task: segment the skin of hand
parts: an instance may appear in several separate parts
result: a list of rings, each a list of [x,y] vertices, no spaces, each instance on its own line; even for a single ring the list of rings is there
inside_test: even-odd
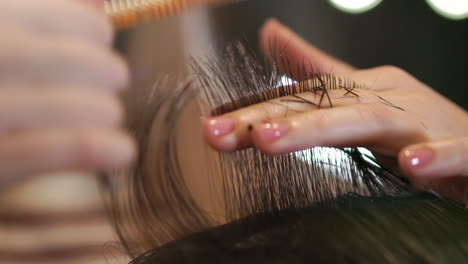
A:
[[[381,155],[397,158],[400,169],[418,187],[428,189],[436,189],[458,199],[465,200],[468,187],[468,113],[406,72],[394,66],[383,66],[369,69],[359,70],[324,53],[312,46],[286,27],[275,20],[271,19],[260,30],[260,41],[261,49],[270,60],[280,60],[282,56],[287,56],[292,69],[297,69],[296,64],[308,71],[331,73],[337,76],[354,81],[366,88],[352,90],[357,96],[345,96],[345,90],[329,91],[333,107],[325,103],[319,108],[309,104],[285,103],[281,98],[247,107],[221,116],[208,118],[203,121],[205,139],[212,147],[220,151],[232,151],[248,147],[255,147],[268,154],[281,154],[317,146],[344,147],[366,147]],[[318,105],[318,95],[311,92],[297,94],[302,98]],[[289,77],[301,82],[299,73],[292,71]],[[281,61],[277,62],[281,71]]]
[[[107,169],[125,166],[132,160],[135,153],[134,141],[120,127],[123,117],[123,111],[117,95],[127,84],[129,76],[126,64],[112,49],[113,29],[103,13],[103,0],[45,0],[37,1],[15,0],[1,0],[0,7],[2,14],[0,22],[0,182],[10,180],[44,172],[68,169]]]

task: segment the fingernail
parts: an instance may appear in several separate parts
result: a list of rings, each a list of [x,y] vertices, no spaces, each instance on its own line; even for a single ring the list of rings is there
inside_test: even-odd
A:
[[[409,167],[416,168],[422,168],[426,166],[433,160],[433,156],[434,156],[433,152],[434,151],[429,148],[425,147],[418,147],[420,148],[415,148],[409,149],[404,152],[405,159]]]
[[[256,128],[258,136],[265,142],[270,143],[275,141],[279,139],[284,136],[287,132],[289,128],[287,124],[274,122],[275,123],[266,123],[259,126]]]
[[[234,130],[235,126],[235,120],[229,117],[216,117],[212,118],[209,118],[205,119],[205,126],[206,130],[209,134],[210,135],[217,137],[222,137],[230,133]]]

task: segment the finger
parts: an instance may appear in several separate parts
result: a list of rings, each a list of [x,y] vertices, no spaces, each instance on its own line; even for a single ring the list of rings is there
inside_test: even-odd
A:
[[[399,163],[402,170],[410,177],[418,181],[429,181],[433,179],[454,176],[464,176],[468,177],[468,137],[461,137],[455,138],[428,142],[422,144],[414,145],[404,148],[399,154]]]
[[[410,146],[403,149],[399,154],[399,166],[404,173],[417,186],[424,189],[434,189],[451,198],[462,201],[466,201],[468,190],[468,137],[454,138],[424,143]]]
[[[302,80],[306,77],[303,73],[312,72],[331,72],[338,75],[352,72],[354,68],[346,63],[336,59],[313,46],[308,43],[291,30],[274,19],[269,19],[263,26],[260,31],[259,37],[260,47],[264,54],[271,60],[276,62],[282,72],[287,74],[295,80]]]
[[[104,169],[119,168],[127,165],[133,159],[135,152],[134,144],[132,140],[129,136],[122,132],[110,129],[104,129],[90,128],[81,130],[73,129],[42,129],[0,136],[0,182],[5,181],[12,180],[16,177],[24,177],[40,173],[58,170],[73,169]]]
[[[5,38],[0,47],[0,79],[4,82],[8,82],[17,80],[28,81],[39,84],[46,83],[61,83],[72,85],[91,87],[99,87],[103,89],[116,90],[122,89],[127,83],[128,79],[128,71],[125,62],[108,48],[94,45],[88,42],[64,38],[57,38],[35,37],[19,28],[9,28],[10,38]]]
[[[384,99],[378,93],[363,89],[335,88],[333,91],[328,89],[329,86],[340,87],[338,84],[326,83],[327,88],[326,92],[319,90],[315,91],[306,87],[315,87],[317,80],[309,80],[287,88],[289,92],[294,93],[294,90],[301,91],[305,89],[310,91],[278,98],[246,107],[240,109],[226,114],[222,116],[218,116],[207,119],[203,124],[205,138],[210,145],[217,150],[228,151],[245,148],[251,146],[249,126],[261,122],[268,122],[298,114],[323,108],[350,106],[356,104],[378,104],[398,109],[398,107],[392,105],[390,101]],[[281,87],[267,92],[265,95],[260,94],[254,96],[267,98],[275,94],[281,94]],[[229,108],[232,106],[227,105],[222,108]],[[329,79],[333,82],[338,79]]]
[[[347,90],[341,89],[339,90],[331,90],[326,93],[320,92],[307,92],[278,98],[243,108],[224,115],[206,119],[203,123],[205,138],[209,144],[217,150],[228,151],[239,149],[251,146],[249,126],[261,122],[268,122],[276,119],[283,118],[308,111],[331,107],[337,107],[355,104],[359,101],[361,103],[370,102],[370,97],[364,96],[366,92],[359,89],[354,89],[350,95]]]
[[[123,112],[116,95],[107,92],[76,89],[63,89],[63,87],[59,87],[55,89],[51,88],[32,93],[23,89],[0,89],[0,130],[0,134],[21,130],[51,127],[114,127],[120,124],[122,120]]]
[[[262,124],[254,124],[251,134],[251,139],[254,145],[262,151],[269,154],[277,154],[290,152],[318,146],[341,147],[355,147],[359,146],[368,147],[384,155],[395,156],[402,147],[414,143],[426,140],[423,131],[423,127],[418,126],[418,122],[406,116],[404,112],[383,105],[373,104],[360,104],[351,106],[316,110]]]
[[[273,19],[269,19],[261,29],[260,38],[260,43],[262,51],[271,59],[276,61],[280,66],[286,62],[291,65],[290,69],[282,68],[283,72],[291,71],[294,80],[302,80],[309,76],[303,73],[312,72],[331,72],[336,75],[344,77],[355,81],[355,82],[373,90],[383,90],[398,87],[405,87],[407,88],[420,87],[421,83],[403,70],[394,66],[382,66],[364,70],[356,70],[351,66],[332,57],[312,46],[286,27]]]
[[[61,0],[44,0],[42,1],[12,1],[0,1],[0,10],[2,10],[2,18],[3,24],[8,22],[17,24],[28,30],[37,34],[73,37],[101,44],[110,45],[112,41],[113,31],[108,19],[100,12],[96,12],[97,1],[92,1],[94,7],[90,8],[91,1],[85,5],[79,1]]]

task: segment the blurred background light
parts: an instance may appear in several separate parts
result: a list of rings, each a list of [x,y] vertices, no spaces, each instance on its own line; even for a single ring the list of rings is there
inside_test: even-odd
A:
[[[468,0],[426,0],[426,1],[434,10],[434,11],[443,16],[450,19],[457,20],[468,18]]]
[[[377,6],[382,0],[329,0],[330,3],[338,9],[345,12],[350,13],[355,13],[353,14],[362,13],[368,11],[373,8]]]

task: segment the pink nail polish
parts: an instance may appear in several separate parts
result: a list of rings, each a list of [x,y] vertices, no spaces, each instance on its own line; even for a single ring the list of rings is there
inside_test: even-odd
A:
[[[426,147],[421,147],[423,148],[416,148],[407,150],[403,153],[409,166],[415,168],[421,168],[426,166],[432,161],[433,157],[433,151],[430,149]]]
[[[209,118],[204,121],[207,132],[211,135],[217,137],[222,137],[230,133],[234,130],[235,126],[235,120],[229,117],[212,117],[214,118]]]
[[[259,126],[258,125],[257,132],[258,134],[262,140],[268,143],[278,140],[286,134],[289,128],[287,124],[283,123],[278,123],[274,122],[276,123],[266,123]]]

